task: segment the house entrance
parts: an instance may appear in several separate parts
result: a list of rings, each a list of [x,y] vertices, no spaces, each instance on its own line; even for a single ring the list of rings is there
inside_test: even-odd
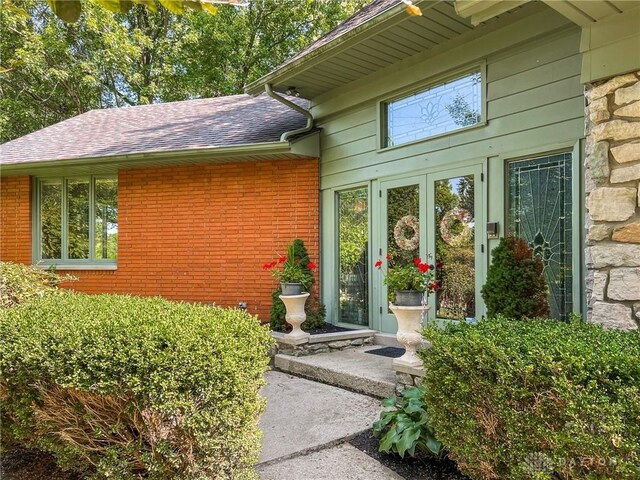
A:
[[[442,321],[473,319],[484,313],[479,295],[482,278],[485,252],[481,233],[476,229],[484,225],[482,206],[482,164],[444,171],[403,179],[380,183],[380,212],[379,245],[377,252],[385,267],[393,268],[412,262],[417,257],[436,267],[436,277],[443,287],[427,299],[430,307],[427,319]],[[372,326],[382,332],[395,333],[397,329],[396,321],[388,307],[391,294],[383,282],[383,274],[374,270],[372,277],[375,291]]]

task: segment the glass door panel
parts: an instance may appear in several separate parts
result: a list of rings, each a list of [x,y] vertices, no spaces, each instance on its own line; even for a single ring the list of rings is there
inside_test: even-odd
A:
[[[509,162],[508,167],[508,232],[526,240],[535,253],[542,259],[544,266],[544,275],[549,291],[549,302],[552,318],[565,318],[573,309],[572,282],[572,179],[571,172],[572,154],[568,152],[539,158]]]
[[[419,257],[424,250],[426,236],[425,229],[420,226],[424,224],[425,212],[425,176],[421,177],[381,183],[382,216],[383,222],[381,247],[379,254],[385,268],[412,263],[414,258]],[[395,318],[388,307],[392,294],[383,284],[383,276],[381,272],[376,272],[376,280],[380,286],[379,310],[380,314],[380,330],[389,333],[394,333],[398,330]]]
[[[479,294],[483,277],[483,255],[482,234],[478,229],[484,225],[484,216],[481,208],[482,196],[481,179],[482,165],[456,169],[436,174],[429,175],[428,210],[433,212],[433,218],[429,225],[429,261],[436,265],[436,276],[441,288],[427,299],[430,305],[429,318],[443,320],[472,320],[483,314],[477,308],[481,303]]]
[[[368,306],[369,302],[369,287],[368,283],[369,267],[368,249],[369,241],[369,208],[368,187],[364,187],[337,193],[338,253],[339,262],[338,283],[339,287],[338,296],[338,322],[361,326],[369,326]]]
[[[435,201],[434,206],[435,226],[434,230],[435,240],[435,258],[437,270],[437,280],[442,287],[435,295],[436,317],[451,320],[462,320],[476,317],[475,300],[475,262],[476,258],[475,241],[475,188],[473,175],[465,175],[435,181]]]

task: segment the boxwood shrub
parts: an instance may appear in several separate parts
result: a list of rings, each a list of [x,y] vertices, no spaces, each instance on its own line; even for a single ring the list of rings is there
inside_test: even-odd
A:
[[[443,443],[464,473],[475,479],[640,479],[640,335],[636,332],[605,331],[601,327],[577,321],[567,323],[540,319],[515,322],[498,317],[475,325],[463,324],[448,327],[445,331],[430,328],[423,333],[433,346],[421,352],[425,370],[425,400],[436,437]]]
[[[11,441],[53,453],[60,465],[99,478],[199,479],[203,478],[232,479],[254,478],[253,466],[257,461],[261,436],[257,422],[264,405],[258,393],[268,361],[266,354],[271,342],[268,332],[255,318],[241,311],[166,301],[162,299],[107,295],[92,296],[68,293],[34,301],[2,311],[0,315],[0,387],[4,442]]]

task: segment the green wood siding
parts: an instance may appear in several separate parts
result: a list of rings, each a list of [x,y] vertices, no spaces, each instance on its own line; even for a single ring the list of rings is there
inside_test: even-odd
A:
[[[481,168],[485,179],[481,188],[482,208],[481,222],[496,221],[500,223],[500,236],[505,230],[505,166],[507,160],[561,151],[571,151],[584,134],[584,97],[581,81],[580,28],[549,8],[532,15],[491,30],[484,36],[465,43],[454,41],[450,49],[416,55],[415,59],[405,60],[314,99],[312,111],[321,130],[321,174],[323,275],[322,280],[323,301],[327,304],[330,322],[336,307],[335,193],[341,189],[361,185],[370,187],[370,210],[375,216],[381,211],[378,193],[382,181],[413,175],[432,174],[451,168]],[[451,74],[480,65],[484,69],[485,107],[486,123],[457,132],[389,148],[381,148],[379,103],[411,88],[420,89]],[[484,266],[477,271],[482,277],[489,261],[489,252],[499,241],[486,239],[484,224],[479,224],[477,234],[482,240]],[[373,220],[370,229],[370,247],[374,257],[379,253],[380,221]],[[576,218],[581,218],[582,195],[575,191]],[[370,298],[379,296],[378,283],[370,279]],[[581,160],[577,151],[574,155],[576,180],[580,178],[579,167]],[[372,326],[376,326],[377,313],[372,311]]]
[[[333,188],[343,185],[455,162],[487,157],[522,148],[537,149],[540,145],[569,141],[574,142],[583,135],[583,90],[580,80],[579,28],[574,27],[546,39],[539,39],[526,49],[519,48],[487,57],[486,76],[487,124],[464,131],[379,151],[378,97],[373,97],[338,114],[319,121],[321,129],[321,188]],[[424,71],[425,82],[429,81],[429,61],[412,67]],[[388,86],[389,93],[408,86],[395,83]]]

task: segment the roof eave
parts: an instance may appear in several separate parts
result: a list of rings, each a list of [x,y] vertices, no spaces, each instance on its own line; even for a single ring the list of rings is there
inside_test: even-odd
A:
[[[361,37],[367,34],[377,26],[385,21],[394,17],[401,13],[406,14],[404,11],[406,7],[405,3],[399,2],[398,3],[383,11],[363,24],[353,29],[348,31],[326,44],[309,53],[289,64],[278,67],[264,76],[252,82],[245,87],[245,93],[256,96],[264,92],[264,84],[271,84],[275,86],[281,83],[291,76],[298,74],[342,50],[346,44],[355,43],[359,42]],[[428,0],[418,0],[413,3],[418,5]],[[436,2],[444,0],[437,0]]]
[[[33,174],[55,168],[89,167],[93,165],[107,166],[111,165],[128,168],[144,167],[146,162],[163,161],[170,165],[173,159],[177,164],[184,163],[194,163],[223,161],[229,159],[271,156],[275,158],[285,156],[314,157],[319,156],[319,149],[314,148],[313,143],[303,142],[296,146],[297,141],[277,141],[275,142],[267,142],[243,144],[221,147],[207,147],[168,151],[157,151],[138,153],[92,157],[87,157],[31,162],[9,163],[0,163],[0,176],[14,176],[18,174]]]

